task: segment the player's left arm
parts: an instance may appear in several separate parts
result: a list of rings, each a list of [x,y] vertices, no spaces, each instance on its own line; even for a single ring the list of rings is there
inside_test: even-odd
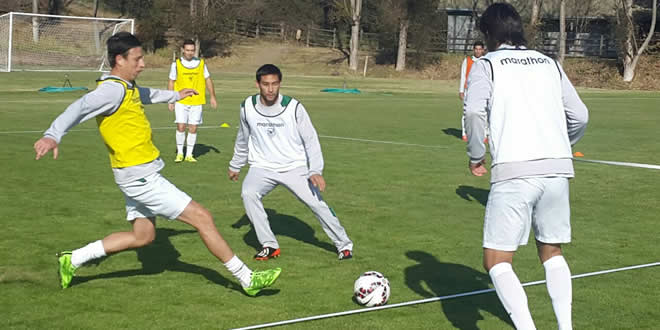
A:
[[[137,87],[139,91],[141,102],[144,104],[169,103],[173,103],[182,99],[186,97],[199,94],[195,90],[191,89],[183,89],[180,91],[167,90],[157,89],[145,87]]]
[[[567,121],[567,126],[568,134],[571,144],[572,145],[576,144],[584,135],[588,121],[588,110],[585,104],[583,103],[574,87],[559,64],[558,65],[561,76],[562,98]]]
[[[322,175],[324,164],[322,152],[317,133],[306,110],[303,105],[299,103],[296,109],[296,115],[297,129],[301,137],[307,156],[309,167],[309,179],[314,186],[318,188],[322,193],[325,189],[326,184]]]
[[[212,79],[209,77],[205,78],[206,86],[210,96],[210,103],[212,108],[216,109],[217,107],[217,100],[216,98],[214,85]]]
[[[476,176],[482,176],[487,173],[485,165],[486,148],[484,143],[486,122],[487,109],[492,93],[492,81],[489,60],[475,62],[468,76],[468,83],[470,91],[467,95],[464,102],[465,120],[465,127],[468,140],[467,147],[467,152],[469,159],[469,168],[472,174]]]

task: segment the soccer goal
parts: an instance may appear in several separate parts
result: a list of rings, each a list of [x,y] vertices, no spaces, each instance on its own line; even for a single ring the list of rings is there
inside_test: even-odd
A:
[[[134,33],[134,19],[128,19],[64,16],[11,12],[0,16],[0,72],[21,71],[106,71],[110,69],[107,62],[106,40],[117,32],[124,31]]]

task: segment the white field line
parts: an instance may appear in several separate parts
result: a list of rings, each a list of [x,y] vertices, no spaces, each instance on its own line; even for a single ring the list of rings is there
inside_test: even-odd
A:
[[[577,161],[602,164],[611,165],[621,166],[634,167],[652,169],[660,170],[660,165],[645,164],[639,163],[620,162],[616,161],[595,160],[576,158],[573,160]]]
[[[469,292],[431,298],[400,303],[382,306],[358,309],[341,312],[320,315],[269,323],[262,324],[239,328],[235,328],[234,330],[258,329],[308,321],[335,317],[368,312],[379,310],[432,302],[487,293],[495,291],[495,289],[484,289]],[[571,276],[574,279],[611,273],[648,267],[659,266],[660,262],[651,263],[638,265],[613,269],[593,272],[575,275]],[[531,286],[545,283],[545,280],[524,283],[523,286]]]

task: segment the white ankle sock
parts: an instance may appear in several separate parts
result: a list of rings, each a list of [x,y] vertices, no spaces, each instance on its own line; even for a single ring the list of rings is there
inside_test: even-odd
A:
[[[187,138],[187,146],[186,157],[192,156],[193,155],[193,151],[196,141],[197,134],[195,133],[188,133]]]
[[[183,132],[179,132],[177,129],[176,134],[176,140],[177,154],[179,155],[183,155],[183,148],[185,140],[185,131]]]
[[[228,262],[224,263],[225,267],[237,278],[243,287],[249,287],[251,283],[252,272],[235,254]]]
[[[512,268],[511,264],[504,262],[497,264],[490,269],[489,274],[494,285],[498,296],[505,309],[509,314],[516,328],[520,330],[536,329],[534,324],[528,307],[527,298],[523,288],[518,278]]]
[[[72,252],[71,262],[74,267],[79,267],[86,262],[90,260],[95,259],[106,256],[106,254],[101,240],[97,240],[96,242],[90,243],[84,247],[77,249]]]
[[[543,264],[545,269],[547,290],[552,301],[553,308],[557,319],[559,330],[568,330],[572,329],[572,318],[571,314],[572,306],[572,286],[570,269],[563,256],[559,255],[546,260]]]

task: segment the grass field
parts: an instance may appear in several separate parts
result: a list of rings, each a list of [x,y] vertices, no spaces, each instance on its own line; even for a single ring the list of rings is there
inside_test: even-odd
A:
[[[297,97],[305,104],[319,134],[325,157],[326,198],[355,242],[355,259],[339,262],[333,246],[312,214],[287,191],[279,187],[264,200],[282,248],[282,258],[263,263],[251,260],[259,245],[243,211],[239,184],[228,181],[225,171],[233,150],[240,101],[255,91],[252,73],[215,73],[214,79],[219,99],[219,111],[206,111],[196,146],[198,164],[174,164],[174,118],[165,105],[148,105],[147,112],[154,129],[154,140],[167,164],[162,174],[213,212],[218,228],[236,252],[251,268],[282,267],[284,272],[273,288],[252,299],[244,295],[231,275],[209,254],[196,233],[184,224],[159,219],[156,241],[150,247],[118,254],[79,270],[71,288],[60,290],[56,273],[56,251],[76,248],[118,230],[128,230],[122,195],[115,186],[106,153],[93,120],[79,125],[62,140],[59,159],[46,158],[35,162],[32,146],[54,118],[82,93],[41,94],[35,90],[48,85],[61,86],[62,73],[12,73],[0,75],[0,143],[5,151],[0,156],[5,181],[0,188],[0,328],[135,329],[232,328],[361,308],[351,300],[353,282],[362,271],[377,270],[389,277],[392,293],[390,304],[489,288],[491,284],[481,265],[481,239],[484,208],[489,188],[488,179],[469,175],[464,143],[460,139],[460,108],[454,82],[438,81],[348,78],[348,87],[362,89],[363,95],[320,94],[322,87],[342,87],[342,77],[289,76],[285,66],[282,93]],[[576,178],[571,181],[573,243],[564,247],[573,275],[659,261],[657,189],[660,171],[655,170],[575,162]],[[660,164],[660,154],[657,141],[660,93],[579,90],[590,111],[590,124],[584,138],[575,149],[591,159]],[[657,329],[660,313],[657,307],[660,284],[660,268],[654,267],[573,280],[573,316],[576,329]],[[513,327],[494,293],[291,325],[289,329],[476,329],[508,329]],[[554,316],[544,284],[525,288],[538,329],[556,329]],[[519,250],[514,267],[523,283],[545,278],[532,244]],[[166,87],[166,71],[146,71],[138,81],[143,86]],[[70,74],[73,85],[93,88],[94,73]],[[232,128],[217,128],[222,121]]]

